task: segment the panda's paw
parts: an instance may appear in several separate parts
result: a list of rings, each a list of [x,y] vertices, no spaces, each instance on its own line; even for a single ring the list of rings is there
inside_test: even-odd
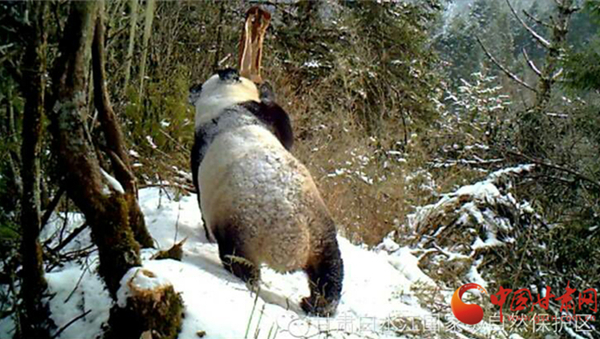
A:
[[[250,261],[242,257],[230,255],[228,255],[223,262],[224,266],[232,273],[246,283],[249,288],[254,289],[259,285],[260,281],[260,271],[257,266]]]
[[[329,301],[321,296],[314,297],[312,296],[310,297],[306,297],[301,300],[300,305],[304,312],[311,316],[328,317],[333,316],[335,313],[338,305],[338,301]]]

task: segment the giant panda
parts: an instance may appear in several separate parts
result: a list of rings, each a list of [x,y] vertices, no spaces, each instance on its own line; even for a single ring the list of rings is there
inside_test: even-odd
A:
[[[336,235],[336,227],[308,170],[289,151],[293,143],[293,136],[289,118],[286,112],[274,102],[270,90],[260,91],[252,81],[240,76],[235,69],[226,69],[218,72],[201,85],[190,90],[190,101],[195,107],[195,140],[191,156],[192,173],[207,236],[218,243],[220,258],[224,267],[252,287],[256,287],[260,278],[260,265],[265,264],[280,273],[303,270],[308,275],[310,296],[303,298],[300,304],[303,310],[311,315],[328,316],[334,314],[340,299],[344,272]]]

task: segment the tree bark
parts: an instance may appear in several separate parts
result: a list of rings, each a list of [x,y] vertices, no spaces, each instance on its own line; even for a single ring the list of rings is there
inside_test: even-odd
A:
[[[11,194],[15,196],[21,197],[23,191],[20,166],[21,168],[21,162],[19,153],[15,151],[15,147],[9,147],[7,160],[10,172],[9,173],[11,180],[7,181],[11,184],[5,194]],[[4,129],[2,132],[7,136],[9,136],[9,140],[8,144],[12,146],[11,144],[18,145],[17,135],[14,120],[13,88],[9,83],[7,86],[7,94],[5,99],[6,107],[6,120],[3,124]]]
[[[55,326],[49,315],[48,301],[45,297],[48,286],[44,276],[41,245],[38,240],[41,224],[40,197],[40,165],[39,156],[41,145],[42,123],[42,117],[44,110],[44,103],[46,60],[46,41],[45,26],[47,7],[47,2],[31,2],[32,22],[25,33],[27,40],[23,69],[23,81],[21,87],[25,100],[22,135],[21,155],[22,167],[21,173],[23,186],[22,191],[21,221],[22,235],[21,248],[23,271],[23,279],[21,291],[24,304],[24,314],[20,317],[22,334],[23,338],[50,338],[50,332]]]
[[[124,161],[128,161],[121,134],[104,86],[103,49],[103,23],[101,17],[96,17],[98,3],[102,6],[104,2],[76,1],[72,3],[64,35],[59,47],[61,55],[57,61],[52,75],[53,83],[53,97],[48,106],[53,108],[49,113],[54,143],[53,147],[62,171],[66,175],[65,186],[69,196],[83,213],[92,232],[92,238],[99,250],[99,274],[104,280],[111,295],[115,300],[123,277],[130,269],[141,265],[139,246],[134,237],[130,212],[132,206],[139,208],[135,199],[135,181]],[[183,307],[181,299],[170,285],[165,287],[170,293],[164,297],[163,307],[136,307],[142,299],[129,297],[125,309],[116,304],[112,310],[107,337],[126,334],[132,338],[140,338],[142,334],[160,330],[160,335],[164,334],[174,338],[180,327]],[[92,142],[86,138],[89,134],[81,114],[85,109],[88,56],[94,28],[96,28],[93,51],[94,59],[95,100],[108,143],[116,140],[118,144],[109,146],[108,152],[118,175],[126,188],[127,192],[106,182]],[[151,319],[152,321],[134,326],[121,318],[123,314],[132,319]],[[127,201],[128,191],[133,198],[134,204]],[[143,218],[140,211],[138,217]]]
[[[86,105],[85,95],[86,91],[87,60],[94,24],[96,2],[89,1],[76,1],[71,4],[71,8],[64,35],[59,47],[61,55],[57,61],[52,75],[53,83],[53,99],[47,107],[53,107],[48,114],[51,121],[51,127],[54,138],[54,151],[58,159],[62,172],[66,174],[66,189],[70,197],[85,216],[87,223],[91,226],[93,240],[98,247],[100,261],[99,272],[104,280],[111,295],[115,297],[120,284],[120,279],[130,268],[140,265],[139,248],[129,224],[129,216],[128,205],[124,197],[116,191],[108,191],[94,148],[88,141],[86,127],[81,115]]]
[[[563,56],[565,43],[568,31],[568,27],[571,16],[574,12],[573,5],[573,0],[563,0],[557,3],[557,15],[552,26],[552,36],[548,45],[543,45],[546,49],[546,55],[544,65],[540,71],[536,92],[535,101],[533,107],[524,112],[520,117],[521,129],[520,133],[521,147],[524,153],[531,156],[544,158],[552,146],[554,141],[547,139],[549,127],[545,111],[550,101],[554,84],[562,71],[559,68],[560,60]]]
[[[104,15],[103,2],[99,2],[100,6],[97,19],[92,47],[93,80],[94,84],[94,100],[96,108],[98,112],[98,119],[101,124],[106,141],[107,151],[109,153],[116,179],[120,182],[125,191],[125,198],[129,212],[129,224],[138,243],[144,247],[153,247],[153,241],[146,228],[144,217],[139,207],[137,199],[137,186],[135,176],[133,175],[129,157],[126,148],[123,136],[116,116],[113,110],[105,84],[106,80],[104,61]]]
[[[125,88],[129,85],[131,66],[133,55],[136,28],[137,28],[138,0],[130,0],[130,24],[129,41],[128,48],[126,56],[125,73],[125,79],[124,86]]]
[[[145,21],[143,39],[143,46],[141,62],[140,67],[139,101],[138,101],[141,105],[143,94],[143,89],[145,74],[146,62],[148,50],[148,45],[150,36],[152,29],[152,24],[154,15],[155,5],[155,0],[148,0],[147,2],[145,14]]]

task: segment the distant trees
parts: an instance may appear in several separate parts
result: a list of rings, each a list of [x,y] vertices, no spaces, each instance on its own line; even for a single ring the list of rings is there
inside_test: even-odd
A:
[[[437,57],[427,49],[428,39],[428,28],[434,19],[437,7],[411,6],[401,3],[388,2],[383,4],[365,1],[346,4],[351,10],[351,18],[349,22],[357,30],[351,37],[357,39],[350,42],[362,48],[353,56],[348,56],[356,69],[362,72],[361,86],[365,92],[363,100],[357,101],[355,108],[369,131],[378,130],[377,135],[385,135],[387,131],[380,130],[387,123],[399,123],[403,128],[405,142],[407,135],[406,125],[411,122],[428,123],[437,117],[433,101],[439,81],[433,69]]]
[[[566,73],[565,75],[569,82],[568,85],[571,87],[582,90],[586,90],[590,89],[600,93],[600,29],[596,28],[595,36],[583,46],[586,48],[572,53],[568,56]],[[589,15],[589,19],[593,21],[597,24],[600,24],[600,4],[588,0],[585,5],[585,12]]]

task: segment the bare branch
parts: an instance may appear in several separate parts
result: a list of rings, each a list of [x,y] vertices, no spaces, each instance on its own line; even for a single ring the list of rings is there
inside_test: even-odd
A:
[[[66,191],[66,185],[62,182],[59,189],[45,211],[42,217],[41,228],[42,230],[49,220],[52,214],[58,205],[62,196]]]
[[[84,230],[89,226],[87,223],[83,223],[83,224],[74,229],[67,237],[66,239],[65,239],[55,247],[50,249],[51,252],[57,254],[67,245],[74,239]]]
[[[589,182],[599,188],[600,188],[600,182],[581,173],[571,169],[541,160],[536,159],[520,153],[512,151],[507,151],[509,154],[523,158],[535,164],[571,174],[580,180]]]
[[[554,0],[554,1],[557,5],[558,6],[560,7],[564,5],[563,4],[562,1],[558,0]]]
[[[553,81],[557,79],[561,76],[563,72],[563,68],[562,68],[556,72],[552,77],[552,79]]]
[[[540,77],[542,77],[542,73],[541,72],[534,63],[529,57],[527,53],[525,47],[524,49],[523,47],[522,52],[530,68]]]
[[[91,309],[84,312],[78,316],[69,321],[69,322],[60,328],[52,337],[52,339],[56,338],[67,328],[77,321],[83,318],[93,310]]]
[[[537,23],[538,24],[551,29],[553,28],[553,26],[552,24],[537,18],[527,11],[523,9],[523,13],[531,20]]]
[[[511,72],[491,55],[491,54],[486,48],[477,35],[476,39],[482,48],[489,59],[498,67],[508,76],[513,80],[519,84],[532,91],[537,93],[537,90],[532,86],[528,84],[519,78],[518,76]]]
[[[507,3],[510,9],[513,14],[521,24],[538,42],[544,47],[549,49],[551,46],[550,42],[549,42],[534,30],[525,23],[519,16],[508,0],[506,0]]]

